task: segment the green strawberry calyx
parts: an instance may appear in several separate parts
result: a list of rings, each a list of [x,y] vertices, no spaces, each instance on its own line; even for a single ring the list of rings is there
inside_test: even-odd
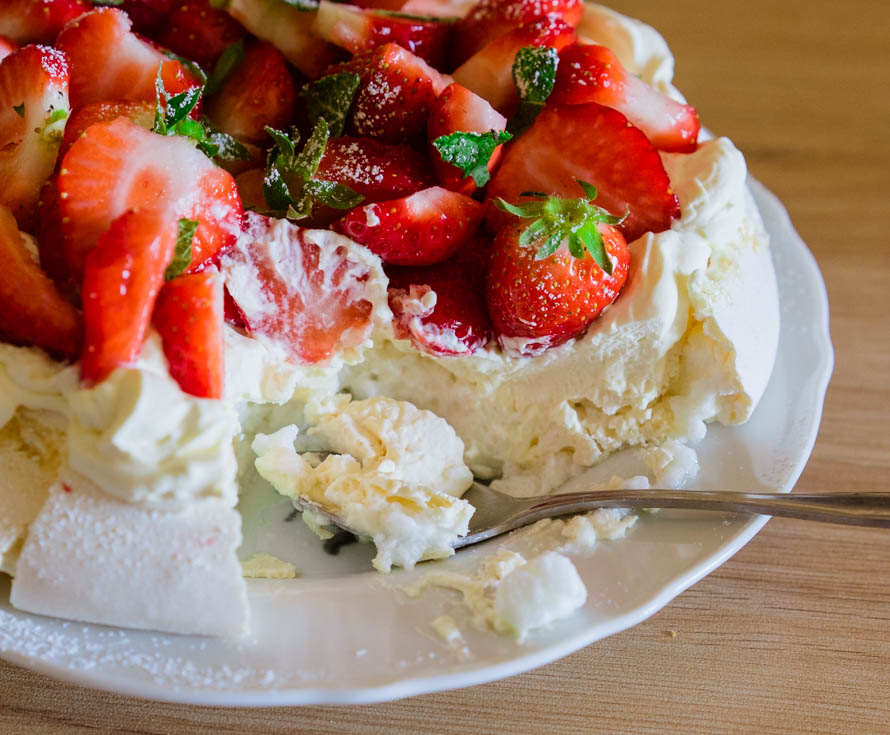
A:
[[[612,275],[612,262],[605,249],[604,240],[597,226],[601,223],[614,226],[620,224],[628,214],[618,217],[591,203],[597,196],[597,189],[586,181],[574,179],[586,196],[575,199],[551,196],[541,192],[524,192],[520,195],[534,200],[513,205],[499,197],[494,200],[494,205],[501,210],[521,218],[534,219],[521,233],[518,244],[522,247],[540,246],[535,257],[538,261],[552,256],[564,241],[568,241],[568,249],[573,257],[582,258],[588,253],[607,274]]]

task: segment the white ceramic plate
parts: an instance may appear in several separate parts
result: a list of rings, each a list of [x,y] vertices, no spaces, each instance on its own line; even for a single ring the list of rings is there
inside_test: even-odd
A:
[[[532,635],[524,646],[474,626],[456,594],[434,588],[412,600],[399,588],[417,578],[419,570],[383,576],[369,570],[370,550],[363,546],[346,547],[337,557],[326,556],[301,523],[285,523],[290,504],[270,490],[257,489],[244,503],[246,556],[256,548],[298,561],[303,577],[293,581],[251,580],[249,586],[254,634],[241,643],[139,632],[62,621],[15,611],[8,604],[8,577],[0,578],[0,654],[5,659],[68,681],[136,696],[209,705],[281,705],[373,702],[486,682],[540,666],[644,620],[735,553],[764,526],[765,518],[726,517],[699,513],[665,513],[641,520],[624,541],[604,542],[575,562],[590,594],[587,603],[577,614],[545,631]],[[833,360],[825,288],[813,257],[794,230],[781,202],[755,181],[751,184],[772,240],[781,300],[782,327],[778,358],[768,389],[751,420],[741,428],[712,427],[698,449],[702,467],[700,486],[751,491],[790,491],[803,468],[815,440]],[[430,622],[441,614],[452,615],[466,636],[470,655],[452,649],[434,633]],[[495,540],[441,563],[456,567],[470,567],[502,541]],[[505,541],[518,551],[527,550],[532,541],[521,534]]]

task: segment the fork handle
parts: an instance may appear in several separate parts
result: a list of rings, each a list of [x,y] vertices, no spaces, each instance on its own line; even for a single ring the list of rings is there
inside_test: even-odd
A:
[[[526,523],[530,517],[541,518],[588,511],[598,508],[676,508],[769,515],[841,524],[890,528],[890,493],[771,494],[765,493],[744,493],[725,491],[671,490],[650,489],[646,490],[625,490],[567,494],[547,497],[529,506],[522,514]]]

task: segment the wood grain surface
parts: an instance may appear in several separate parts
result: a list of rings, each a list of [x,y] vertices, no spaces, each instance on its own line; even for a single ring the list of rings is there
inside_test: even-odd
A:
[[[0,662],[0,733],[335,733],[410,732],[433,733],[890,733],[890,533],[775,520],[738,555],[643,624],[533,672],[488,685],[373,706],[227,710],[152,703],[66,685]],[[797,488],[811,491],[890,490],[890,108],[890,1],[886,0],[670,0],[622,0],[615,7],[659,27],[677,55],[677,81],[710,129],[730,136],[746,154],[753,174],[780,196],[823,270],[829,293],[836,363],[818,443]]]

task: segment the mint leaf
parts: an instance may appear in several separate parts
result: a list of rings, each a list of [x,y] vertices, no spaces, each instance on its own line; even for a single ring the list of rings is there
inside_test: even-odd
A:
[[[296,129],[292,129],[292,137],[283,132],[266,125],[265,130],[273,139],[275,148],[277,148],[277,153],[274,149],[270,151],[270,160],[283,170],[293,171],[293,164],[295,157],[295,147],[299,143],[300,137],[299,133]]]
[[[350,209],[359,205],[365,197],[345,185],[335,182],[313,179],[306,182],[303,190],[318,201],[330,207],[338,209]]]
[[[109,6],[113,7],[122,5],[125,0],[91,0],[92,5],[103,6]]]
[[[520,100],[516,113],[509,122],[507,128],[515,137],[531,126],[542,109],[553,88],[559,59],[557,49],[550,47],[523,47],[516,54],[512,68],[512,75]]]
[[[275,211],[282,211],[287,209],[293,202],[289,188],[282,176],[280,169],[275,164],[270,164],[266,172],[263,182],[263,191],[266,202],[271,209]]]
[[[197,146],[210,157],[224,161],[245,160],[250,160],[250,153],[247,148],[232,136],[214,129],[205,122],[205,139]]]
[[[173,128],[179,123],[185,120],[200,100],[203,88],[199,87],[194,87],[172,97],[167,100],[165,112],[165,125],[168,130]],[[194,137],[190,135],[187,137]]]
[[[343,134],[346,119],[360,83],[360,77],[354,73],[344,72],[325,76],[313,82],[308,83],[302,88],[301,93],[306,102],[310,122],[314,124],[320,119],[326,119],[331,137],[337,137]]]
[[[328,123],[325,118],[321,117],[317,121],[313,130],[300,153],[294,157],[293,166],[294,171],[307,180],[313,177],[317,170],[325,151],[329,135]]]
[[[25,116],[25,105],[24,101],[18,105],[13,106],[14,111],[22,118],[26,117]]]
[[[497,146],[510,140],[513,136],[505,131],[493,130],[485,133],[463,132],[456,132],[436,138],[433,142],[433,146],[438,150],[443,161],[456,166],[466,175],[472,177],[477,187],[484,187],[490,179],[488,164],[492,154]]]
[[[244,43],[243,39],[233,43],[226,47],[216,63],[206,83],[205,92],[208,94],[214,94],[219,90],[226,79],[231,73],[241,62],[244,56]]]
[[[194,235],[198,226],[198,221],[182,218],[178,220],[178,232],[173,259],[165,271],[165,280],[169,281],[179,276],[190,266],[192,259],[192,243]]]

